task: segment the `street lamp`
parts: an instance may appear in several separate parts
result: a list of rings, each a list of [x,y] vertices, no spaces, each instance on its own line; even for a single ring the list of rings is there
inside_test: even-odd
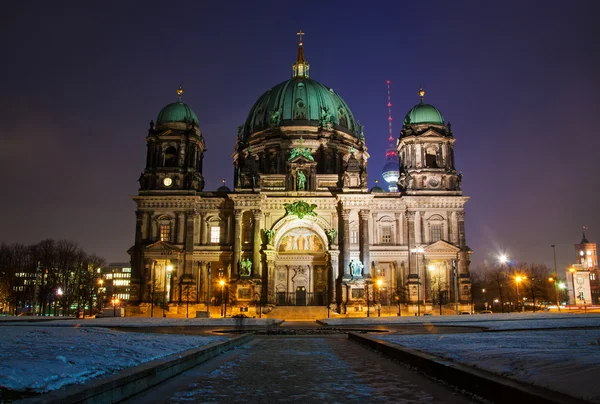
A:
[[[515,277],[516,285],[517,303],[518,305],[519,303],[519,284],[524,278],[525,277],[517,276]],[[522,310],[524,313],[524,303],[523,306]],[[517,309],[518,311],[518,307],[517,305]]]
[[[560,313],[560,307],[558,293],[558,284],[557,279],[553,278],[554,277],[549,277],[548,279],[549,281],[554,283],[555,291],[555,295],[557,307],[557,308]]]
[[[166,309],[168,308],[167,289],[167,273],[169,273],[173,270],[173,266],[171,265],[167,265],[166,267],[164,281],[163,293],[164,297],[163,308],[163,318],[166,317]]]
[[[416,267],[418,284],[417,293],[418,291],[417,308],[417,316],[420,316],[420,303],[421,287],[419,267],[419,255],[417,254],[422,254],[424,251],[423,247],[417,247],[413,249],[410,251],[416,254]]]
[[[113,307],[113,317],[116,317],[116,306],[119,302],[119,299],[115,296],[113,296],[113,301],[112,299]]]
[[[383,283],[382,279],[377,279],[376,283],[378,288],[378,301],[377,305],[378,313],[378,317],[380,317],[381,305],[381,287]]]
[[[99,279],[98,282],[99,286],[98,291],[98,301],[99,309],[101,312],[102,308],[102,289],[104,281],[101,279]]]
[[[224,292],[225,282],[222,278],[219,282],[219,284],[221,287],[221,313],[222,317],[225,317],[226,313],[226,303],[224,300]],[[225,307],[223,311],[223,308],[223,304],[225,304]]]
[[[573,304],[576,305],[575,285],[574,281],[574,277],[575,269],[574,267],[570,267],[569,270],[572,276],[572,280],[573,298]]]
[[[261,294],[257,293],[255,295],[255,305],[257,313],[259,318],[261,318],[261,304],[260,295]]]

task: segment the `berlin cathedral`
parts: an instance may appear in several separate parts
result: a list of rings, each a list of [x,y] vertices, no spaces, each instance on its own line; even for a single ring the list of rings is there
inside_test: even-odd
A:
[[[424,92],[420,90],[420,102],[407,112],[398,138],[393,142],[392,182],[389,193],[377,185],[369,190],[367,170],[368,154],[363,129],[342,97],[330,88],[312,79],[300,34],[297,58],[292,65],[292,77],[261,94],[251,109],[244,124],[238,127],[233,157],[233,191],[224,185],[214,191],[204,191],[203,158],[206,146],[197,116],[183,100],[180,87],[177,101],[165,106],[148,129],[146,166],[139,179],[140,189],[134,199],[136,206],[135,244],[129,250],[132,268],[130,310],[144,312],[159,292],[168,303],[170,313],[192,305],[200,311],[222,303],[224,284],[227,289],[227,304],[236,312],[257,304],[268,310],[281,306],[326,306],[343,315],[359,311],[378,293],[378,301],[415,314],[435,304],[470,308],[470,250],[465,240],[464,206],[468,199],[461,191],[462,175],[455,170],[453,132],[437,108],[424,102]],[[389,160],[384,169],[390,171]]]

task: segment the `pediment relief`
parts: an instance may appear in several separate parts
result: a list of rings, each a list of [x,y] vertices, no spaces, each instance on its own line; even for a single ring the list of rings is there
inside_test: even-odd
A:
[[[431,128],[419,135],[419,138],[425,138],[423,137],[430,138],[443,138],[444,136]]]
[[[160,253],[166,255],[179,253],[183,251],[182,249],[168,242],[164,241],[158,241],[145,247],[146,252],[153,252]]]
[[[439,253],[452,253],[457,254],[461,249],[448,242],[443,240],[440,240],[432,244],[423,247],[425,253],[430,253],[434,252]]]

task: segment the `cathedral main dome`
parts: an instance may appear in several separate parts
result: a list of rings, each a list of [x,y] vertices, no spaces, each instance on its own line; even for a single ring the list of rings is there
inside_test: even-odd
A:
[[[252,108],[246,120],[243,133],[245,138],[253,133],[270,127],[277,121],[277,126],[319,126],[323,118],[329,115],[334,129],[356,136],[358,127],[354,117],[346,102],[332,89],[318,82],[307,77],[294,77],[277,85],[261,95]]]

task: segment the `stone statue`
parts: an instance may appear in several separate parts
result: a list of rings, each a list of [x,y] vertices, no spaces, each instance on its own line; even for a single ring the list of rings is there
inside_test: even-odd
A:
[[[263,231],[267,239],[267,244],[272,244],[273,239],[275,234],[274,230],[270,229],[264,229]]]
[[[456,190],[461,190],[461,184],[463,175],[461,171],[457,176],[456,179]]]
[[[252,271],[252,262],[247,258],[245,258],[241,260],[240,265],[240,276],[250,276]]]
[[[365,265],[361,262],[356,260],[352,260],[350,263],[351,275],[353,277],[361,277],[362,275],[362,271]]]
[[[306,184],[306,178],[305,174],[301,171],[298,171],[297,175],[297,179],[298,185],[297,190],[305,190]]]
[[[138,181],[140,185],[140,189],[144,189],[145,182],[144,177],[144,173],[141,173],[140,176],[137,181]]]
[[[337,236],[337,232],[334,228],[327,230],[326,233],[328,237],[330,244],[333,245]]]
[[[330,126],[331,122],[331,114],[328,107],[324,106],[326,107],[322,107],[320,122],[320,126],[324,128],[326,128]]]
[[[237,127],[237,137],[238,141],[241,141],[243,137],[243,135],[244,125],[241,125]]]
[[[280,115],[281,113],[280,108],[272,113],[270,120],[270,123],[271,127],[275,127],[280,125]]]
[[[358,138],[360,143],[364,143],[364,134],[363,130],[364,126],[360,124],[361,123],[357,121],[357,125],[356,134]]]

